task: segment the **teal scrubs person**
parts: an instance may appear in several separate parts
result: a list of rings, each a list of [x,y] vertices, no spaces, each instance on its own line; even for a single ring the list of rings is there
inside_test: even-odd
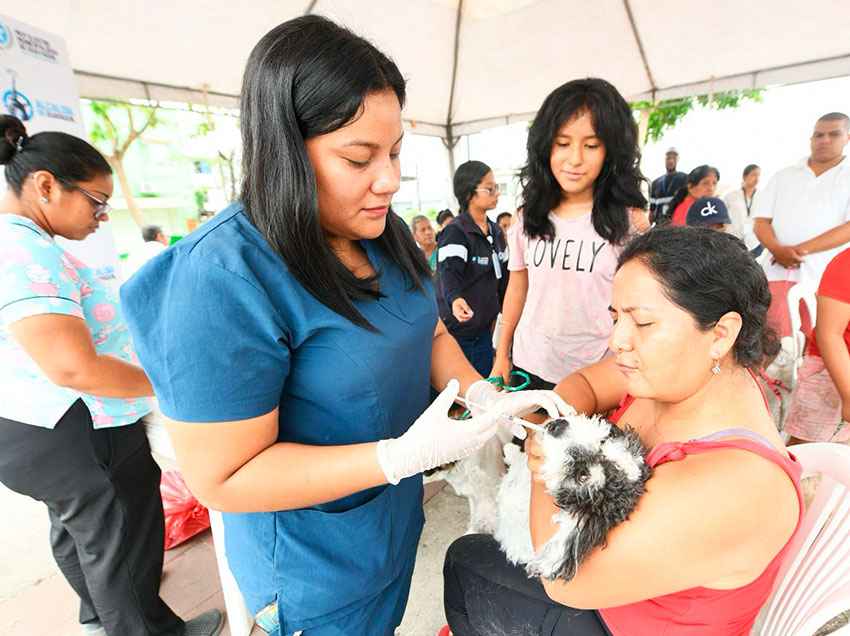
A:
[[[139,358],[150,377],[164,415],[177,421],[206,423],[254,418],[280,407],[278,441],[312,445],[343,445],[401,436],[428,406],[432,343],[437,322],[437,310],[432,284],[426,280],[424,292],[415,288],[384,253],[377,241],[360,241],[379,277],[380,299],[354,302],[375,331],[357,326],[320,303],[300,285],[236,203],[171,248],[150,261],[122,287],[121,297]],[[417,546],[423,523],[421,475],[305,509],[273,512],[224,514],[227,558],[252,612],[277,601],[281,635],[304,630],[305,636],[390,636],[401,620],[406,605]]]

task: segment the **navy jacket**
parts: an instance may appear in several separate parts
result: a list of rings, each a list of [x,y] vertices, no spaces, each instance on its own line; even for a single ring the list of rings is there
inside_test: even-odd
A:
[[[488,219],[489,236],[485,236],[468,212],[463,212],[438,235],[438,304],[440,316],[450,332],[456,337],[474,337],[490,330],[500,310],[507,285],[508,273],[507,268],[508,254],[505,238],[499,226]],[[464,323],[458,323],[451,310],[452,302],[459,297],[464,298],[474,313],[473,318]]]

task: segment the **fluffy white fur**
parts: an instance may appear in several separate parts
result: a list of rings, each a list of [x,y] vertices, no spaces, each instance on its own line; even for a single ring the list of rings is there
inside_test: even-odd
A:
[[[466,534],[478,533],[493,534],[497,523],[497,494],[505,472],[505,464],[502,454],[502,442],[498,437],[494,437],[475,453],[425,478],[426,482],[431,481],[444,480],[451,485],[457,495],[467,498],[469,506],[469,521]]]
[[[498,521],[494,535],[511,563],[524,565],[529,575],[570,580],[584,557],[596,546],[603,544],[608,530],[625,519],[637,503],[650,472],[644,461],[645,449],[633,432],[619,430],[603,418],[572,414],[562,418],[560,430],[549,428],[546,433],[540,433],[544,455],[541,472],[547,491],[555,497],[560,509],[552,518],[558,530],[536,554],[533,549],[529,525],[529,506],[531,479],[526,456],[515,445],[507,444],[504,450],[508,471],[500,486],[498,496]]]
[[[527,465],[527,456],[516,444],[509,443],[504,446],[504,455],[508,470],[498,489],[498,522],[495,527],[494,537],[502,547],[511,563],[527,563],[533,558],[534,554],[529,526],[529,496],[531,485],[531,477]],[[520,493],[527,493],[524,498]]]

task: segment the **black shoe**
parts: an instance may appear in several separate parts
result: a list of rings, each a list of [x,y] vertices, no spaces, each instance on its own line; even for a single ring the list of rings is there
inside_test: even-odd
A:
[[[212,609],[186,622],[183,632],[184,636],[216,636],[222,631],[224,624],[224,616],[222,612],[217,609]]]

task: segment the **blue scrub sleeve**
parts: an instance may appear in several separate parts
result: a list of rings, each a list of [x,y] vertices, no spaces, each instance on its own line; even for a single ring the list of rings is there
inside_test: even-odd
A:
[[[188,257],[174,259],[167,253],[133,276],[122,288],[120,295],[139,359],[152,382],[162,413],[177,421],[198,422],[230,421],[253,418],[269,412],[278,406],[283,386],[289,372],[290,360],[287,329],[266,294],[241,276],[205,260]]]

